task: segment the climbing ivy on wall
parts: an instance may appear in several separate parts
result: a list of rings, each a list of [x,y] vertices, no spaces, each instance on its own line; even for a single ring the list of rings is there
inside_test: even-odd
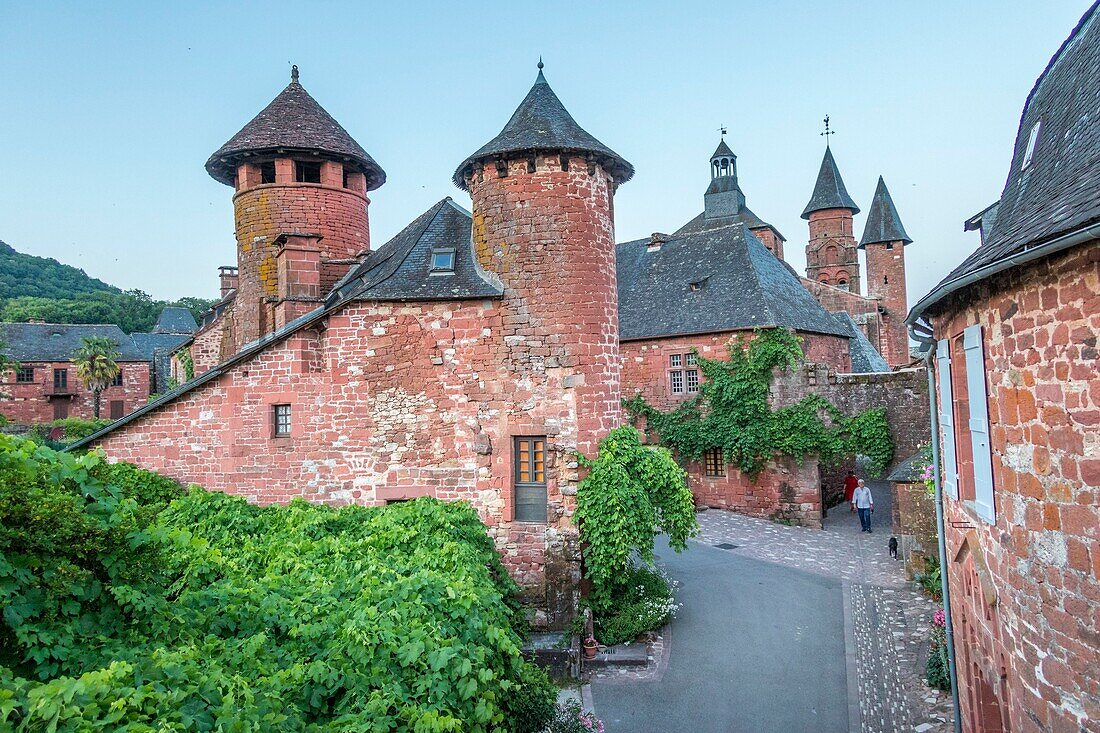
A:
[[[648,430],[659,436],[661,442],[686,459],[699,460],[707,449],[722,448],[725,460],[755,479],[770,459],[781,454],[800,461],[812,454],[828,465],[857,454],[869,457],[871,475],[881,475],[895,453],[884,410],[876,407],[848,417],[820,395],[809,395],[796,404],[773,410],[767,400],[775,370],[788,371],[804,359],[798,335],[783,329],[757,330],[749,341],[739,337],[729,345],[729,361],[697,359],[704,378],[697,396],[671,411],[663,413],[639,395],[623,402],[633,419],[645,417]]]
[[[187,382],[194,378],[194,367],[193,358],[189,347],[178,352],[178,357],[184,371],[184,381]]]

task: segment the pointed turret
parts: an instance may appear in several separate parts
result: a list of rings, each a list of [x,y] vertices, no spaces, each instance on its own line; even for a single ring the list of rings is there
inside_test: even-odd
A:
[[[828,209],[849,209],[853,215],[861,211],[847,192],[832,154],[831,149],[827,146],[819,171],[813,193],[801,216],[805,219],[809,219],[812,212]]]
[[[891,242],[900,242],[907,244],[912,242],[905,231],[891,196],[881,175],[877,184],[873,200],[867,215],[864,232],[859,244],[859,248],[863,249],[867,244]]]
[[[737,217],[745,206],[745,198],[737,183],[736,156],[726,143],[723,137],[710,160],[712,178],[704,197],[705,206],[704,217],[711,226],[732,223],[731,217]]]
[[[259,157],[293,157],[297,152],[344,163],[344,170],[362,172],[365,177],[366,190],[374,190],[385,182],[386,174],[378,164],[350,135],[299,83],[297,65],[292,67],[291,83],[258,114],[208,159],[205,168],[212,177],[226,185],[235,186],[237,170],[240,163]]]
[[[630,179],[634,173],[633,166],[582,128],[573,118],[549,85],[543,73],[543,65],[540,59],[535,83],[500,133],[459,165],[453,177],[454,184],[464,190],[469,190],[465,178],[475,162],[520,157],[525,154],[538,154],[554,153],[578,155],[592,162],[598,162],[612,177],[616,186]]]

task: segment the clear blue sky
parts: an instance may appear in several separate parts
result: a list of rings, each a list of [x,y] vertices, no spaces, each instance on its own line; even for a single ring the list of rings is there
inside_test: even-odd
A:
[[[449,183],[456,164],[498,132],[531,85],[540,53],[550,82],[579,123],[634,164],[638,173],[616,196],[618,240],[673,230],[701,211],[710,155],[725,123],[750,207],[787,236],[788,261],[802,271],[806,226],[800,218],[822,156],[821,119],[828,113],[837,132],[831,143],[849,192],[866,211],[879,173],[884,175],[913,243],[907,250],[911,304],[977,245],[976,235],[962,232],[962,220],[996,200],[1002,189],[1022,105],[1035,79],[1088,6],[1087,0],[936,2],[690,2],[310,3],[22,3],[0,0],[0,238],[21,251],[57,258],[116,285],[166,298],[216,295],[216,266],[235,263],[231,191],[205,174],[204,160],[287,85],[290,62],[300,65],[303,86],[384,166],[390,180],[371,196],[372,239],[377,247],[437,200],[449,194],[468,207],[469,199]]]

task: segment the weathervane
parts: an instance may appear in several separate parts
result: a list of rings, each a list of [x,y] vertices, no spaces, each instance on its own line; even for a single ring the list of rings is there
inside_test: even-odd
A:
[[[725,125],[721,125],[719,129],[720,134],[722,138],[723,139],[724,139],[724,135],[727,134],[727,129]]]
[[[829,145],[829,136],[837,133],[830,129],[830,118],[827,114],[823,120],[824,124],[824,131],[819,135],[826,137],[826,142],[828,148]]]

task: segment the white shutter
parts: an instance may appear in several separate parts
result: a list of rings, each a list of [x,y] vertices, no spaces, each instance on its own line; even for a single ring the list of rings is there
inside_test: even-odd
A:
[[[991,524],[995,523],[992,462],[989,434],[988,401],[981,325],[967,327],[963,332],[969,407],[969,427],[973,451],[975,497],[975,508],[978,515]]]
[[[937,375],[939,387],[939,419],[942,436],[942,461],[943,465],[942,482],[944,490],[953,499],[958,499],[958,480],[953,419],[953,410],[950,363],[950,345],[946,338],[937,343]]]

